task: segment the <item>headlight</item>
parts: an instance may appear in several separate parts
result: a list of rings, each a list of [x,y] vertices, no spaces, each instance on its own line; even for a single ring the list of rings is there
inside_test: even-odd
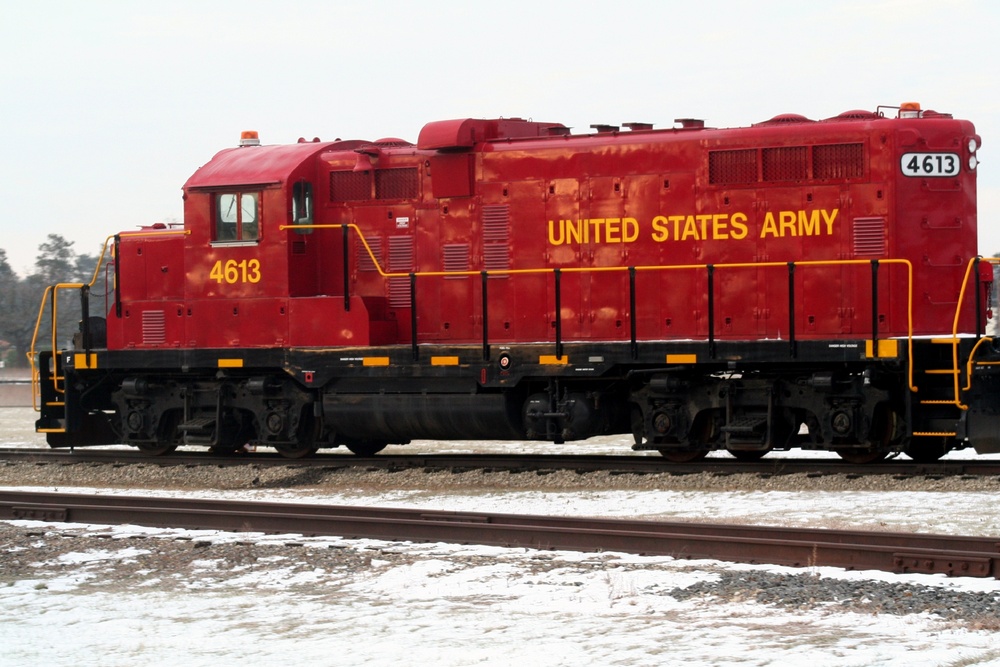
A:
[[[968,167],[970,171],[975,170],[978,164],[978,161],[975,155],[970,155],[968,161]]]
[[[968,144],[968,151],[974,154],[978,147],[977,142],[975,138],[970,138]]]

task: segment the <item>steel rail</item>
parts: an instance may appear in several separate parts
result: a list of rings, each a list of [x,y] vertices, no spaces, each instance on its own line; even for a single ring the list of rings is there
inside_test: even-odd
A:
[[[823,566],[902,573],[936,573],[949,575],[1000,578],[1000,537],[982,537],[642,521],[622,519],[526,516],[520,515],[238,501],[18,492],[0,492],[0,519],[99,524],[131,523],[145,526],[306,535],[334,535],[353,538],[491,545],[522,548],[586,551],[613,551],[691,559],[703,559],[809,567]]]

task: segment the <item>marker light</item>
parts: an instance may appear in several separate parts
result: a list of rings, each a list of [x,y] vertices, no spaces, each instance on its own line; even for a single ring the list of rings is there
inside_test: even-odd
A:
[[[919,118],[921,115],[921,111],[920,104],[916,102],[905,102],[900,105],[900,112],[899,114],[900,118]]]
[[[260,146],[259,136],[257,131],[242,131],[240,139],[239,146],[243,147],[250,146]]]
[[[970,171],[975,170],[979,162],[975,154],[979,146],[978,141],[976,137],[970,137],[967,146],[969,154],[968,161],[968,167]]]

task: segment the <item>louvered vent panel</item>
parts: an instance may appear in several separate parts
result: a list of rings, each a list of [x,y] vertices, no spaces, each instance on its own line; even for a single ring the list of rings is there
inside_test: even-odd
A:
[[[501,241],[506,243],[509,238],[509,205],[488,205],[483,207],[482,219],[483,223],[483,235],[484,241]]]
[[[445,244],[442,249],[442,262],[444,271],[449,272],[461,272],[470,270],[470,248],[468,244]],[[446,276],[445,279],[464,279],[469,276]]]
[[[808,146],[794,146],[792,147],[784,147],[766,148],[762,150],[763,181],[779,181],[804,180],[808,178]]]
[[[869,217],[867,218],[855,218],[853,228],[853,251],[855,257],[884,257],[886,253],[885,220],[881,217]]]
[[[389,238],[389,271],[393,273],[404,272],[409,272],[413,270],[414,255],[413,250],[413,239],[409,236],[397,236]],[[408,277],[394,277],[389,279],[389,305],[394,308],[407,308],[411,306],[410,293],[410,281]]]
[[[744,149],[740,150],[710,151],[709,156],[709,181],[713,184],[749,184],[757,181],[757,149]]]
[[[818,179],[838,179],[861,178],[864,173],[864,155],[863,144],[859,143],[847,144],[821,145],[813,146],[813,178]]]
[[[365,237],[375,261],[366,249],[363,243],[359,240],[356,247],[357,256],[356,260],[358,265],[359,271],[370,272],[377,271],[376,260],[380,266],[383,264],[382,246],[382,239],[378,237]]]
[[[143,344],[153,345],[158,344],[162,344],[166,342],[166,334],[165,311],[161,310],[143,311],[142,316],[142,336]]]
[[[330,195],[331,201],[354,201],[371,199],[371,182],[369,172],[365,171],[356,172],[352,171],[332,171],[330,175]]]
[[[483,207],[482,219],[483,227],[483,268],[487,271],[499,271],[509,269],[511,264],[509,239],[510,235],[509,205],[489,205]]]
[[[413,199],[418,197],[418,173],[416,168],[395,168],[375,170],[375,192],[376,199]]]

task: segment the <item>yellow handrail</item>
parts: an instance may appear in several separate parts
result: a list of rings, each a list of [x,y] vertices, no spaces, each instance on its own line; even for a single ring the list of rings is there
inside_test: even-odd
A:
[[[987,258],[978,256],[970,259],[967,264],[960,290],[953,322],[951,338],[953,371],[954,399],[950,402],[961,410],[968,410],[968,405],[961,402],[961,393],[970,390],[972,385],[972,375],[975,354],[983,343],[992,341],[992,337],[981,337],[970,352],[966,367],[966,385],[960,389],[960,366],[958,357],[959,341],[958,332],[961,313],[973,268],[980,262],[986,262],[992,264],[1000,264],[1000,258]],[[978,290],[978,275],[974,281]],[[976,326],[980,326],[977,321]]]

